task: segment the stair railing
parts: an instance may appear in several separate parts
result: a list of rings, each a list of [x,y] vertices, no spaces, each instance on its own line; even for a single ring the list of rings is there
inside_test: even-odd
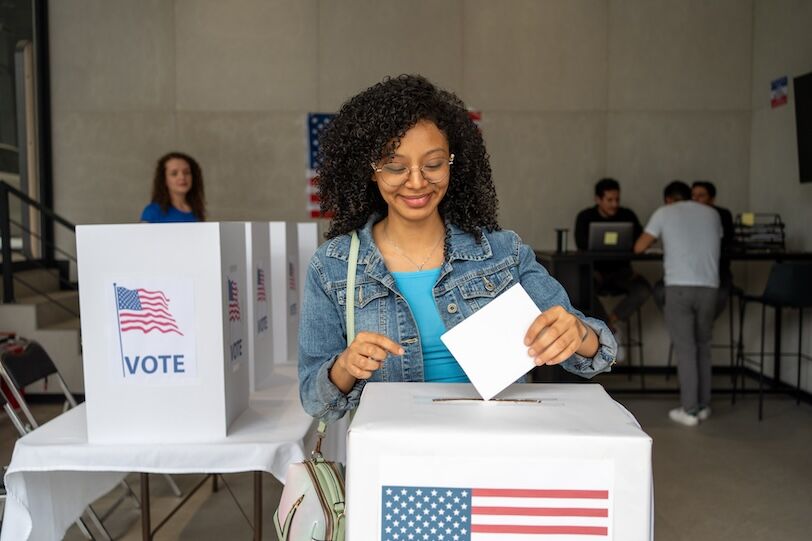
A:
[[[2,303],[15,303],[14,280],[24,284],[34,291],[44,295],[61,308],[78,317],[74,310],[61,304],[56,300],[27,283],[14,275],[15,270],[37,268],[52,270],[54,265],[47,265],[27,255],[24,261],[12,262],[12,225],[16,227],[21,231],[36,238],[50,250],[56,251],[63,256],[68,263],[76,264],[76,257],[31,230],[22,223],[11,219],[11,198],[15,196],[27,209],[34,208],[52,222],[75,234],[75,225],[65,219],[18,189],[4,181],[0,181],[0,241],[2,245],[0,249],[0,255],[2,259]],[[76,286],[69,280],[69,268],[61,271],[57,270],[60,287],[66,289],[72,289]]]

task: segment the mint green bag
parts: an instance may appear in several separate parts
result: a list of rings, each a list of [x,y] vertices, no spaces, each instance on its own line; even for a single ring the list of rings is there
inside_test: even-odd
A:
[[[321,443],[325,435],[327,424],[323,421],[319,421],[316,446],[310,459],[289,466],[279,505],[272,518],[280,541],[344,541],[346,527],[344,473],[342,465],[324,459],[321,453]],[[359,246],[359,239],[354,231],[351,241],[347,280],[346,325],[348,346],[354,339],[354,301],[355,278]]]

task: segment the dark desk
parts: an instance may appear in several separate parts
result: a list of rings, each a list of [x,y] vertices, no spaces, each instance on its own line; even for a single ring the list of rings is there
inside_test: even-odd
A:
[[[573,305],[580,310],[589,313],[593,312],[592,302],[594,282],[593,278],[594,262],[599,261],[649,261],[658,262],[662,261],[663,253],[650,253],[636,254],[629,252],[592,252],[580,251],[559,253],[552,251],[535,251],[536,259],[560,282],[567,292]],[[812,261],[812,252],[794,252],[790,251],[774,252],[757,252],[731,251],[722,255],[731,261],[762,261],[771,262],[794,261]],[[781,358],[781,310],[776,308],[774,324],[774,353],[775,381],[780,382]]]

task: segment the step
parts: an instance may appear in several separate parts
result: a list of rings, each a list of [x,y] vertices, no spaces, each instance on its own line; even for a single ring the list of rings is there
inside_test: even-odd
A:
[[[79,296],[78,291],[56,291],[47,295],[36,295],[17,299],[17,304],[22,305],[30,305],[35,306],[37,326],[41,328],[49,326],[71,319],[77,318],[79,314]]]
[[[40,327],[43,330],[75,330],[79,331],[81,328],[81,322],[79,318],[72,318],[53,324]]]
[[[61,289],[58,269],[51,268],[49,269],[38,269],[19,271],[14,271],[14,294],[16,299],[33,296],[40,294],[53,292]],[[0,291],[2,291],[2,286],[3,282],[2,277],[0,277]]]

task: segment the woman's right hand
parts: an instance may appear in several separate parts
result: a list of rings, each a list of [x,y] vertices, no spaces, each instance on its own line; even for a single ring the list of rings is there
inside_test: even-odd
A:
[[[359,332],[351,344],[339,356],[330,371],[330,378],[336,386],[345,393],[349,391],[358,379],[369,379],[376,370],[380,369],[388,354],[401,355],[405,353],[404,349],[397,343],[383,335],[370,332]]]

